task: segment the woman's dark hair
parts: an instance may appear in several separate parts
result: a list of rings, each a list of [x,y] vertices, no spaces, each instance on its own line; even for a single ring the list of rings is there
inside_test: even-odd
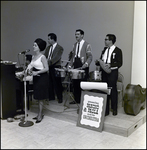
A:
[[[50,39],[52,39],[56,42],[57,41],[57,37],[56,34],[53,33],[49,33],[48,36],[49,37],[50,35]]]
[[[45,42],[47,41],[42,40],[44,39],[38,38],[33,42],[36,42],[41,52],[42,51],[46,48],[47,43]]]
[[[109,42],[111,40],[113,44],[116,42],[116,36],[113,34],[107,34],[106,36],[110,37],[109,38]]]

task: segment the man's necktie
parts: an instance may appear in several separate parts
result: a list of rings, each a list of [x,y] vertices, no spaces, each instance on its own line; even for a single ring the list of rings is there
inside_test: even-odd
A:
[[[106,62],[106,64],[108,60],[110,47],[108,49]]]
[[[53,46],[51,46],[50,54],[49,55],[49,59],[51,59]]]
[[[78,43],[77,55],[78,58],[79,49],[80,43]]]

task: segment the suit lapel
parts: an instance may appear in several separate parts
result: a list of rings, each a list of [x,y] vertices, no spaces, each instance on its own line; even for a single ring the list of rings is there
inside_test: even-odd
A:
[[[113,58],[114,60],[115,58],[116,52],[115,52],[117,48],[116,46],[111,55],[111,62]]]
[[[53,51],[52,56],[56,53],[56,51],[58,48],[58,44],[57,44]]]

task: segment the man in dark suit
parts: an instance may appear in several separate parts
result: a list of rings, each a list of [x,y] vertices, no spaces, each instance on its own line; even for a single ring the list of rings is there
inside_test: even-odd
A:
[[[55,100],[55,92],[58,99],[58,103],[62,103],[63,102],[62,95],[62,84],[61,79],[60,77],[56,77],[55,68],[61,68],[61,58],[64,50],[57,42],[57,38],[56,34],[52,33],[49,33],[48,36],[48,41],[49,45],[46,49],[46,50],[44,54],[48,60],[49,70],[49,100]]]
[[[92,52],[91,54],[92,49],[90,44],[83,39],[84,35],[84,31],[80,29],[77,29],[75,33],[75,37],[77,42],[73,45],[73,49],[72,52],[73,54],[68,67],[69,67],[70,70],[70,68],[77,69],[75,68],[80,68],[85,71],[85,77],[82,79],[74,79],[72,80],[73,86],[73,92],[75,101],[73,101],[69,103],[71,104],[75,104],[75,102],[79,104],[81,100],[81,93],[80,82],[83,81],[87,81],[87,80],[89,76],[89,67],[92,61]]]
[[[101,66],[102,74],[102,81],[107,83],[109,85],[107,86],[112,88],[111,91],[110,95],[108,95],[107,100],[105,116],[109,115],[109,102],[111,98],[111,109],[113,110],[113,114],[114,116],[117,115],[117,111],[118,97],[117,87],[118,73],[118,69],[122,66],[123,62],[123,57],[121,49],[115,46],[114,44],[116,41],[116,36],[113,34],[107,34],[105,40],[105,45],[104,49],[101,54],[100,59],[95,61],[95,64]]]

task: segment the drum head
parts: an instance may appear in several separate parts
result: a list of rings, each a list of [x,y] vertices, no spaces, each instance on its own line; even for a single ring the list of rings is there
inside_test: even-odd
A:
[[[85,76],[85,71],[83,70],[73,69],[69,69],[69,71],[68,71],[70,75],[71,78],[74,79],[83,79]]]

